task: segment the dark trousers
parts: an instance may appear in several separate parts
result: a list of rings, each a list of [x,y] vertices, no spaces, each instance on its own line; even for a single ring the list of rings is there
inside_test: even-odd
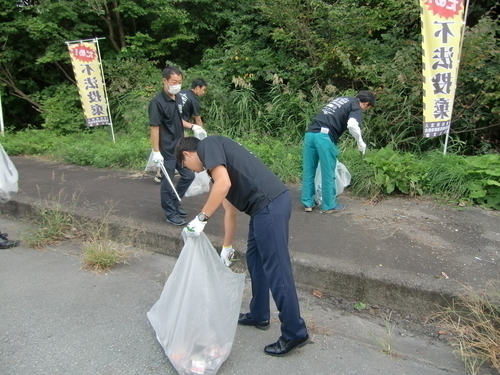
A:
[[[189,187],[195,176],[191,170],[184,168],[175,161],[177,160],[165,160],[164,165],[170,178],[173,183],[175,170],[179,171],[180,178],[176,186],[176,190],[181,199],[183,197]],[[167,178],[165,176],[162,180],[160,189],[161,195],[161,205],[168,219],[177,213],[177,208],[180,204]]]
[[[296,339],[304,337],[307,333],[305,323],[300,314],[299,303],[293,277],[290,257],[288,249],[289,229],[292,202],[290,193],[288,190],[272,201],[263,209],[251,218],[249,226],[248,245],[246,253],[247,264],[251,278],[252,286],[252,299],[250,303],[250,314],[253,320],[261,321],[270,320],[270,306],[269,289],[278,308],[282,335],[286,339]]]

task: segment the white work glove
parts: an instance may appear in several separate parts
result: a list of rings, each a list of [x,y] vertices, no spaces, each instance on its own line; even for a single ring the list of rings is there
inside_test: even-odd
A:
[[[196,218],[190,222],[183,230],[188,236],[192,237],[196,237],[200,236],[201,232],[203,232],[204,228],[207,223],[207,221],[201,221],[197,219],[199,218]]]
[[[358,123],[356,119],[350,117],[347,124],[347,128],[352,136],[354,137],[356,141],[358,146],[358,150],[363,154],[365,153],[366,149],[366,145],[362,139],[361,130]]]
[[[162,164],[164,163],[164,159],[161,153],[162,152],[153,152],[153,154],[152,161],[157,164]]]
[[[235,250],[230,246],[227,247],[223,246],[222,250],[220,255],[221,259],[225,265],[229,267],[231,264],[231,259],[233,258]]]
[[[366,144],[362,141],[361,140],[358,144],[358,149],[364,156],[366,149]]]
[[[193,130],[193,132],[203,131],[204,130],[202,126],[195,124],[194,123],[191,129]]]

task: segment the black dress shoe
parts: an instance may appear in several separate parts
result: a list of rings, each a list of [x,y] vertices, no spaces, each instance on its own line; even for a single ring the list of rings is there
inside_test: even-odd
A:
[[[302,346],[306,345],[309,339],[309,335],[307,333],[306,336],[302,338],[293,340],[288,340],[281,337],[275,343],[268,345],[264,348],[264,352],[269,355],[274,356],[284,356],[288,354],[293,350],[298,347],[302,347]]]
[[[0,240],[0,249],[6,249],[18,246],[20,243],[20,241],[18,240]]]
[[[262,330],[266,330],[270,328],[270,324],[269,320],[263,321],[256,321],[251,318],[250,313],[241,313],[239,316],[238,324],[248,326],[253,326],[257,328]]]

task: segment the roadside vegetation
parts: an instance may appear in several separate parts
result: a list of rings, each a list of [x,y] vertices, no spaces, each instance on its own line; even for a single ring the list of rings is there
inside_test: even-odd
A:
[[[484,289],[479,291],[468,288],[451,304],[432,316],[430,320],[437,324],[442,329],[441,333],[450,337],[449,341],[453,346],[456,352],[462,359],[469,373],[475,375],[486,365],[491,367],[500,373],[500,283],[496,281],[488,284]]]
[[[21,234],[22,241],[28,246],[36,248],[41,248],[67,240],[76,239],[83,241],[81,259],[83,268],[99,274],[118,264],[125,264],[135,255],[129,248],[133,245],[140,230],[131,225],[123,226],[124,230],[113,233],[110,217],[113,212],[113,207],[108,205],[99,208],[99,214],[93,219],[77,217],[73,213],[77,198],[73,197],[72,204],[63,204],[64,191],[60,191],[55,197],[46,197],[44,205],[36,206],[29,219],[37,225]]]

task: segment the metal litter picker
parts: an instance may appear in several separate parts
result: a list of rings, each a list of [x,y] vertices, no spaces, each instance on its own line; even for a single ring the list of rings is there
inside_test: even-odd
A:
[[[181,201],[181,199],[176,190],[171,179],[170,178],[163,163],[158,163],[160,166],[161,170],[162,170],[165,177],[166,178],[167,178],[172,188],[175,193],[176,196],[180,203]]]

